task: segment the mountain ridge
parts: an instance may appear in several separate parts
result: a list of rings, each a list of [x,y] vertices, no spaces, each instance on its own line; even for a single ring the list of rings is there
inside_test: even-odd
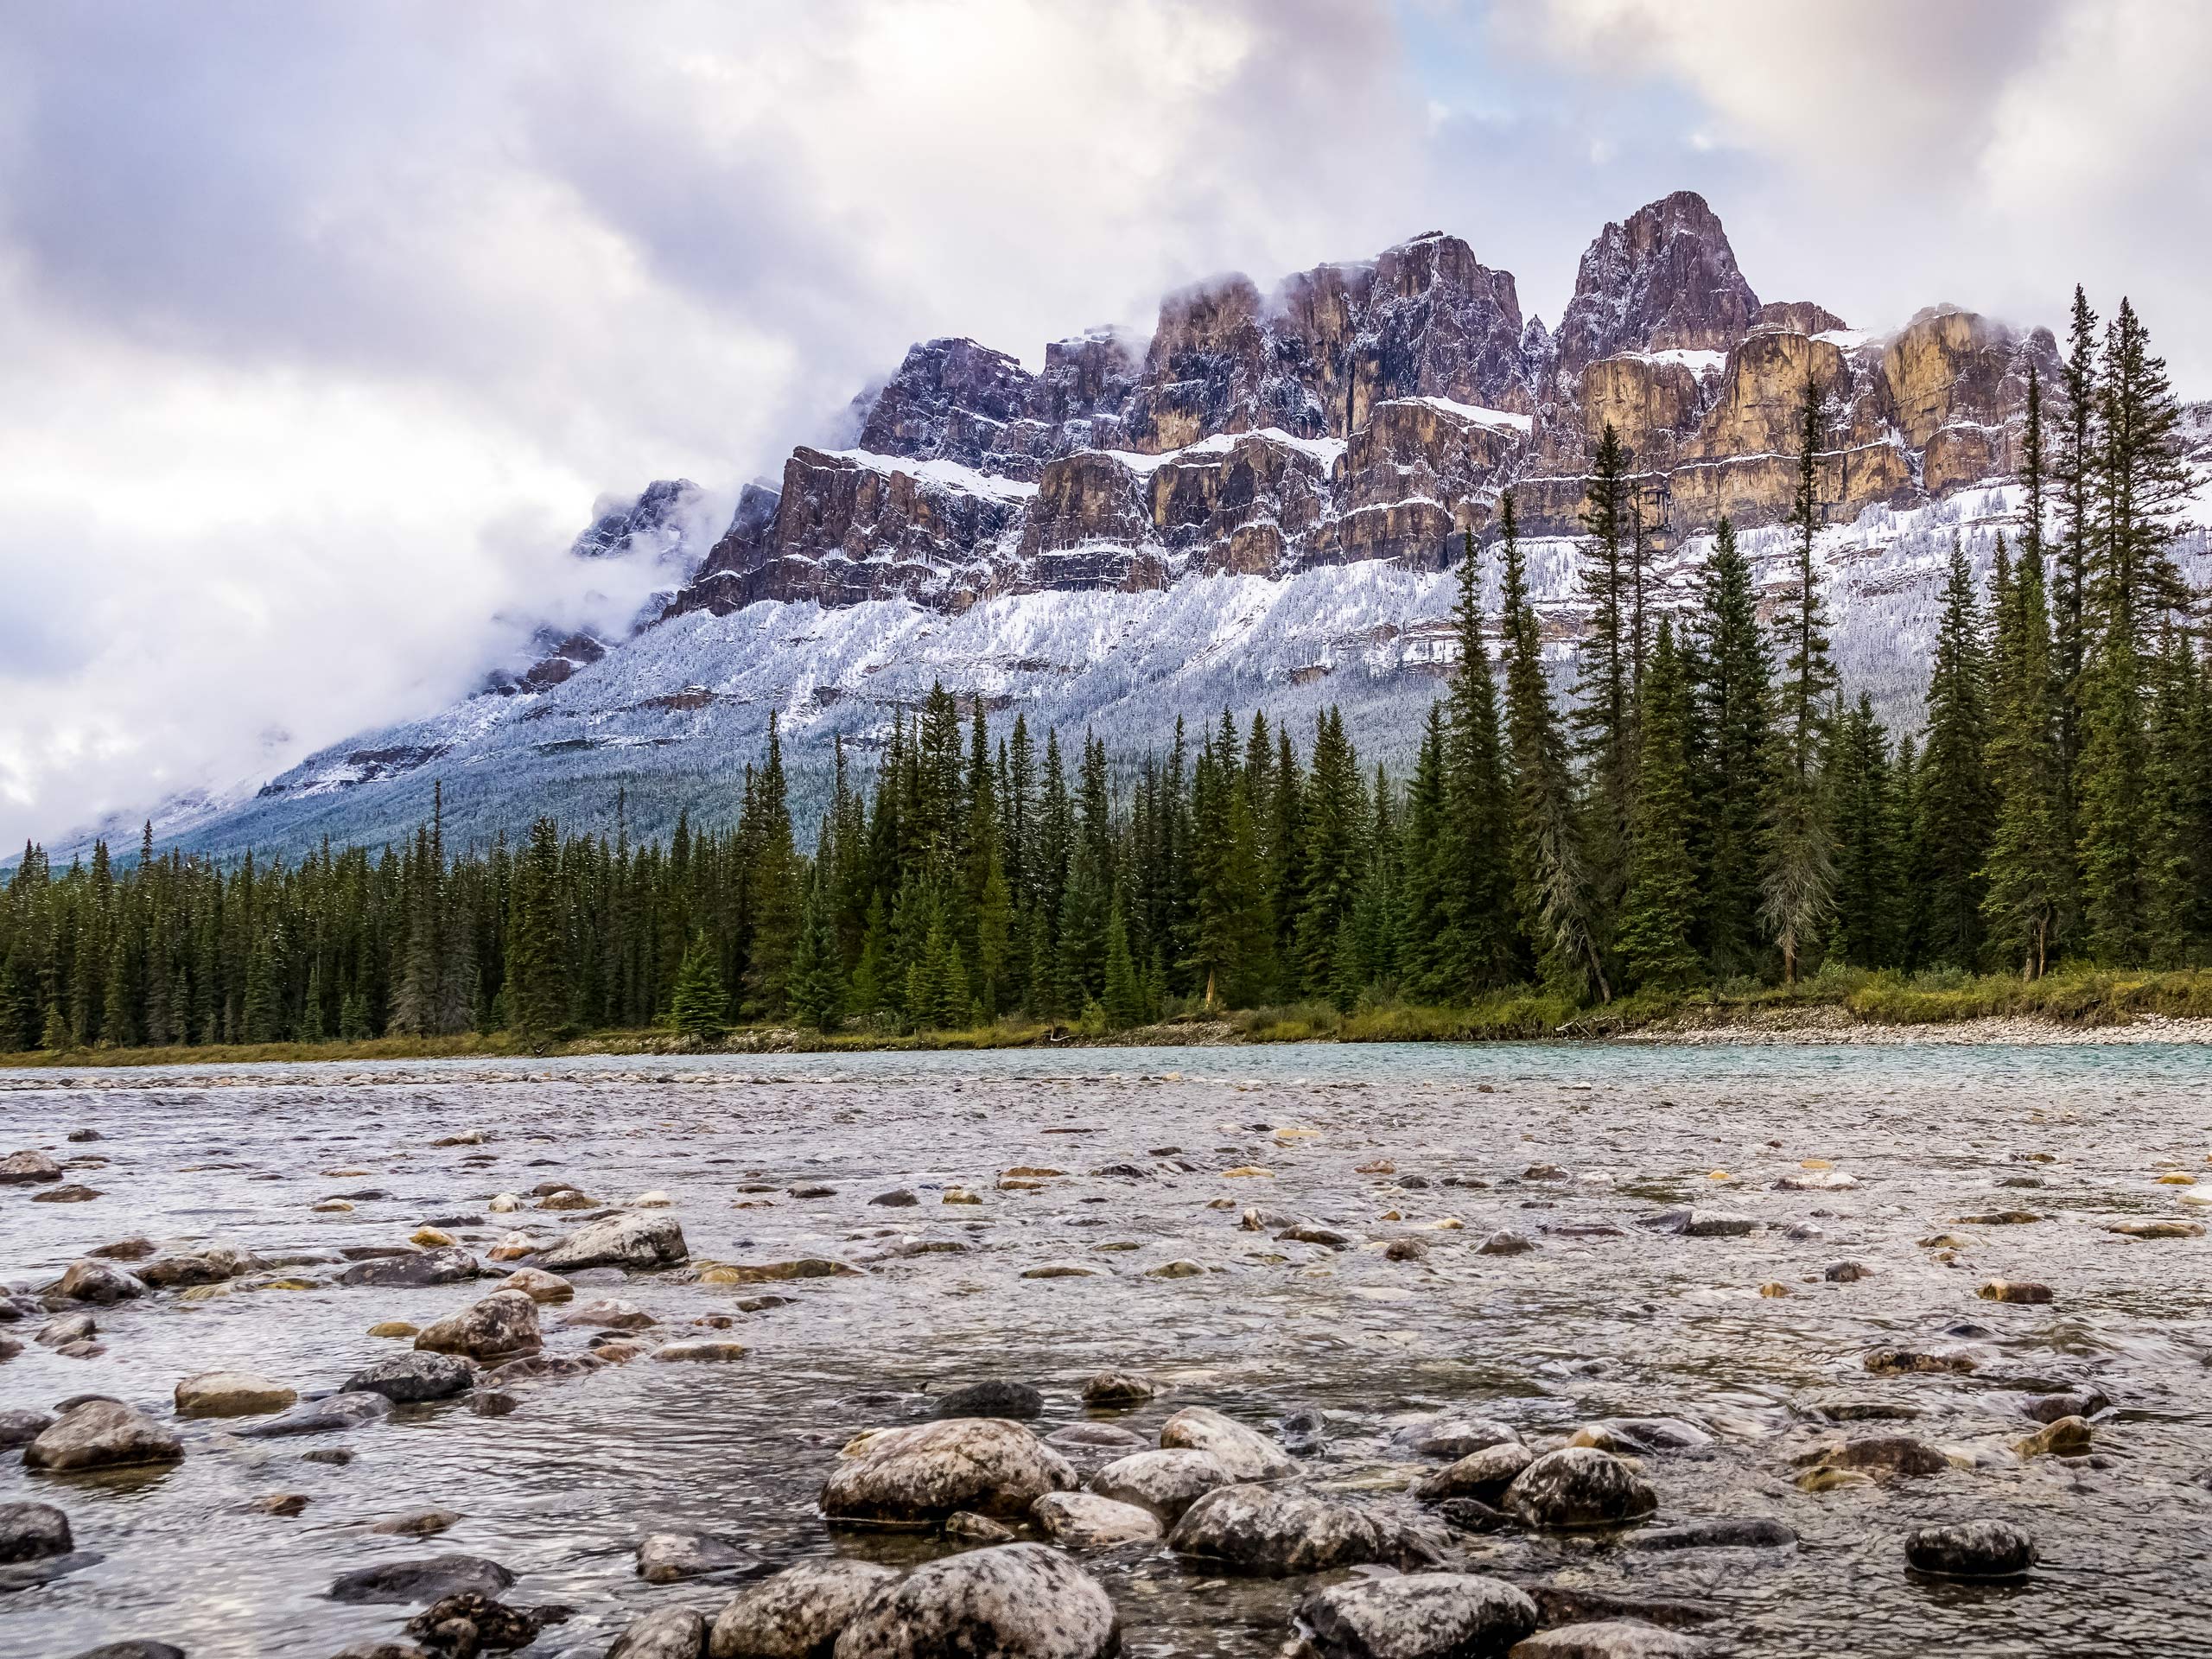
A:
[[[1821,565],[1845,669],[1900,719],[1916,701],[1936,542],[1955,531],[1986,566],[2014,469],[2028,370],[2056,378],[2053,336],[1951,306],[1929,307],[1886,334],[1854,330],[1815,301],[1761,302],[1704,199],[1681,191],[1605,226],[1586,251],[1556,330],[1522,314],[1512,273],[1486,267],[1459,237],[1426,232],[1374,257],[1294,271],[1268,290],[1234,273],[1166,295],[1148,341],[1096,327],[1047,344],[1039,372],[999,348],[960,338],[924,340],[854,410],[849,448],[794,447],[774,485],[748,484],[714,540],[671,509],[697,486],[663,480],[631,503],[605,503],[570,552],[583,560],[624,550],[670,579],[625,630],[541,630],[530,660],[493,670],[479,693],[432,715],[348,738],[265,782],[251,799],[201,804],[162,836],[217,851],[391,836],[418,818],[440,775],[472,831],[513,833],[540,810],[596,823],[626,791],[633,827],[649,834],[684,809],[710,813],[778,711],[802,803],[833,735],[870,749],[925,669],[964,698],[1049,723],[1097,720],[1154,741],[1168,696],[1300,713],[1326,693],[1386,760],[1400,759],[1449,658],[1440,582],[1466,533],[1484,534],[1503,488],[1516,489],[1548,639],[1564,677],[1581,626],[1573,557],[1592,446],[1609,423],[1630,448],[1654,566],[1685,593],[1716,518],[1734,517],[1755,556],[1774,564],[1796,480],[1796,418],[1808,374],[1825,386]],[[2199,460],[2212,462],[2212,409],[2192,411]],[[1173,590],[1217,577],[1232,588],[1175,598]],[[2182,550],[2202,580],[2202,533]],[[1264,616],[1239,633],[1227,613]]]

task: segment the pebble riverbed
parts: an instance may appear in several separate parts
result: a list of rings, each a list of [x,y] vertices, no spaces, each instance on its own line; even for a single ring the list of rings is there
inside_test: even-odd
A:
[[[50,1503],[67,1516],[74,1553],[0,1571],[0,1656],[48,1659],[134,1637],[170,1643],[195,1659],[328,1655],[399,1634],[413,1607],[331,1599],[340,1574],[438,1553],[486,1556],[515,1574],[506,1603],[571,1608],[524,1652],[598,1658],[638,1616],[671,1605],[715,1611],[766,1572],[839,1554],[911,1567],[969,1541],[829,1525],[817,1499],[855,1434],[929,1420],[948,1390],[998,1378],[1041,1391],[1036,1433],[1109,1422],[1151,1442],[1173,1412],[1213,1407],[1296,1454],[1287,1486],[1419,1523],[1447,1541],[1454,1569],[1659,1610],[1719,1654],[2202,1654],[2212,1638],[2212,1048],[2123,1047],[1302,1047],[0,1073],[0,1154],[37,1148],[62,1166],[58,1179],[0,1186],[0,1278],[15,1298],[0,1410],[45,1412],[80,1394],[124,1401],[179,1437],[178,1461],[54,1474],[0,1451],[0,1503]],[[678,1223],[687,1267],[576,1272],[573,1300],[539,1306],[545,1355],[613,1346],[624,1363],[485,1385],[513,1408],[484,1415],[463,1395],[321,1435],[249,1439],[252,1418],[180,1418],[173,1390],[195,1373],[247,1370],[315,1399],[410,1341],[368,1334],[384,1321],[425,1327],[495,1291],[493,1278],[410,1288],[338,1284],[349,1260],[436,1227],[482,1262],[513,1230],[550,1243],[609,1211]],[[1638,1526],[1564,1532],[1455,1530],[1410,1490],[1443,1465],[1409,1449],[1407,1430],[1442,1412],[1497,1420],[1540,1452],[1607,1419],[1679,1419],[1690,1445],[1594,1438],[1631,1459],[1658,1505]],[[1319,1578],[1230,1575],[1153,1541],[1078,1556],[1112,1599],[1130,1656],[1281,1655]],[[226,1245],[278,1265],[85,1308],[41,1295],[89,1250],[139,1236],[163,1259]],[[1910,1573],[1903,1541],[1915,1529],[1986,1519],[2033,1534],[2041,1565],[2003,1583]],[[715,1534],[734,1557],[707,1577],[646,1583],[634,1552],[653,1533]],[[1796,1540],[1747,1548],[1637,1548],[1637,1534],[1707,1518],[1777,1521]],[[2024,1454],[2037,1398],[2076,1389],[2088,1408],[2088,1445]],[[1828,1449],[1868,1436],[1909,1436],[1941,1453],[1932,1473],[1839,1462]],[[1086,1408],[1084,1382],[1105,1370],[1143,1373],[1160,1392],[1128,1408]],[[704,1266],[839,1262],[855,1274],[723,1284]],[[656,1323],[614,1335],[563,1320],[602,1298],[630,1303]],[[374,1522],[432,1508],[458,1517],[429,1540],[372,1532]],[[68,1352],[31,1338],[48,1321],[83,1311],[98,1328]],[[741,1344],[728,1358],[664,1364],[658,1344]],[[1962,1368],[1891,1374],[1867,1357],[1900,1349]],[[2048,1287],[2047,1302],[1985,1300],[1991,1283]],[[593,1202],[550,1209],[534,1190],[567,1182]],[[1535,1248],[1482,1254],[1501,1231]]]

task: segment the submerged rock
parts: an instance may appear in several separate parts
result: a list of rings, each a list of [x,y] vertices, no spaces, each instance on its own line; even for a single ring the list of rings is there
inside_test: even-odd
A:
[[[1167,1542],[1179,1554],[1216,1563],[1236,1571],[1277,1578],[1370,1562],[1411,1567],[1431,1566],[1441,1559],[1440,1540],[1428,1537],[1382,1513],[1343,1503],[1253,1484],[1238,1484],[1210,1492],[1193,1503],[1171,1531]]]
[[[1160,1440],[1161,1449],[1188,1449],[1210,1453],[1236,1482],[1260,1482],[1281,1478],[1297,1471],[1298,1461],[1263,1435],[1208,1407],[1190,1407],[1172,1414],[1161,1427]]]
[[[1882,1348],[1867,1352],[1862,1362],[1865,1370],[1878,1376],[1924,1373],[1972,1373],[1979,1363],[1972,1356],[1957,1353],[1941,1353],[1902,1348]]]
[[[705,1650],[708,1627],[703,1615],[691,1609],[670,1606],[633,1619],[607,1651],[607,1659],[698,1659]]]
[[[967,1552],[924,1565],[899,1583],[877,1589],[841,1634],[835,1647],[836,1659],[953,1659],[956,1655],[992,1659],[1102,1659],[1118,1647],[1118,1619],[1105,1591],[1065,1555],[1039,1544],[1015,1544]]]
[[[424,1328],[414,1340],[417,1350],[462,1355],[489,1363],[537,1352],[542,1345],[536,1303],[521,1292],[500,1291]]]
[[[26,1468],[55,1472],[177,1462],[184,1456],[184,1446],[175,1434],[137,1409],[113,1400],[92,1399],[64,1412],[25,1447],[22,1459]]]
[[[690,1258],[681,1225],[671,1217],[662,1215],[613,1216],[586,1225],[545,1252],[535,1265],[546,1272],[565,1274],[588,1268],[613,1266],[642,1270],[681,1265]]]
[[[1658,1503],[1653,1490],[1614,1455],[1589,1447],[1569,1447],[1539,1457],[1517,1476],[1504,1494],[1503,1508],[1529,1527],[1545,1529],[1575,1529],[1621,1524],[1656,1510]]]
[[[378,1535],[417,1537],[431,1536],[448,1529],[461,1518],[457,1513],[442,1509],[430,1509],[410,1512],[372,1524],[368,1530]]]
[[[299,1404],[276,1416],[246,1425],[235,1432],[245,1438],[280,1438],[350,1429],[390,1417],[393,1402],[380,1393],[345,1391],[322,1399]]]
[[[1426,1573],[1339,1585],[1312,1594],[1298,1608],[1323,1659],[1468,1659],[1502,1653],[1536,1628],[1537,1606],[1526,1593],[1498,1579],[1463,1573]]]
[[[1934,1446],[1910,1436],[1887,1434],[1852,1440],[1815,1454],[1806,1461],[1820,1468],[1920,1478],[1944,1473],[1951,1467],[1948,1459]]]
[[[515,1576],[503,1566],[486,1558],[462,1554],[448,1554],[384,1563],[340,1575],[327,1592],[333,1600],[349,1603],[434,1603],[450,1595],[471,1594],[492,1598],[513,1585]]]
[[[832,1472],[821,1491],[820,1508],[830,1519],[898,1524],[938,1522],[957,1510],[971,1510],[999,1518],[1020,1518],[1044,1492],[1074,1489],[1077,1483],[1073,1467],[1026,1428],[1004,1420],[963,1417],[881,1433]]]
[[[421,1287],[467,1281],[478,1276],[481,1268],[476,1257],[465,1249],[451,1248],[377,1257],[356,1262],[339,1275],[338,1282],[343,1286],[404,1288]]]
[[[1415,1484],[1413,1494],[1421,1502],[1435,1503],[1462,1497],[1472,1497],[1491,1503],[1497,1503],[1509,1486],[1538,1459],[1534,1450],[1517,1441],[1506,1441],[1469,1453]]]
[[[649,1535],[637,1547],[635,1572],[647,1583],[664,1584],[747,1565],[752,1558],[727,1541],[709,1533],[658,1533]]]
[[[1041,1414],[1045,1405],[1043,1394],[1029,1385],[998,1379],[986,1379],[949,1390],[937,1400],[932,1415],[940,1420],[967,1418],[1033,1419]]]
[[[860,1560],[836,1560],[803,1563],[754,1584],[723,1608],[714,1618],[706,1649],[710,1659],[818,1659],[828,1653],[870,1596],[897,1580],[899,1574],[889,1567]]]
[[[1510,1426],[1488,1418],[1446,1413],[1402,1428],[1394,1437],[1395,1444],[1419,1456],[1456,1460],[1489,1448],[1518,1442],[1519,1435]]]
[[[1140,1373],[1123,1371],[1107,1371],[1096,1374],[1086,1381],[1081,1392],[1084,1405],[1097,1408],[1122,1407],[1142,1403],[1156,1396],[1159,1387],[1147,1376]]]
[[[1148,1510],[1088,1492],[1050,1492],[1035,1500],[1030,1517],[1051,1540],[1071,1548],[1096,1548],[1155,1540],[1162,1535],[1161,1522]]]
[[[1920,1529],[1909,1535],[1904,1543],[1908,1565],[1916,1571],[1941,1576],[1963,1578],[2010,1578],[2026,1573],[2038,1560],[2038,1551],[2031,1534],[2003,1522],[1979,1521],[1953,1525]]]
[[[35,1149],[24,1149],[0,1158],[0,1185],[17,1185],[60,1180],[62,1173],[61,1166],[48,1155]]]
[[[2063,1416],[2054,1420],[2032,1434],[2013,1442],[2012,1451],[2024,1459],[2044,1455],[2070,1457],[2083,1456],[2092,1448],[2094,1430],[2088,1421],[2080,1416]]]
[[[17,1502],[0,1504],[0,1565],[10,1565],[66,1555],[73,1549],[73,1542],[67,1516],[60,1509],[41,1503]]]
[[[1522,1639],[1510,1651],[1509,1659],[1694,1659],[1715,1650],[1713,1642],[1639,1619],[1625,1618],[1563,1624]]]
[[[1236,1483],[1228,1470],[1211,1453],[1189,1450],[1155,1450],[1140,1452],[1109,1463],[1090,1478],[1089,1490],[1101,1496],[1147,1510],[1166,1524],[1172,1525],[1199,1498],[1210,1492]]]
[[[475,1384],[475,1373],[467,1361],[451,1354],[418,1350],[390,1356],[351,1376],[342,1386],[343,1392],[379,1394],[395,1404],[411,1404],[448,1398],[469,1391]]]
[[[1643,1529],[1630,1535],[1626,1541],[1630,1548],[1659,1551],[1713,1548],[1770,1548],[1793,1547],[1798,1541],[1797,1535],[1784,1523],[1766,1516],[1703,1518],[1670,1527]]]
[[[296,1389],[248,1371],[225,1370],[199,1373],[178,1382],[173,1395],[177,1414],[186,1417],[233,1417],[282,1411],[296,1403],[298,1396]]]

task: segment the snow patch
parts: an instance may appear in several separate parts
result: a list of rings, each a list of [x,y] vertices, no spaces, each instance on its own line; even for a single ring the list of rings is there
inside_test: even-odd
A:
[[[1720,371],[1727,360],[1727,353],[1720,351],[1681,348],[1671,348],[1664,350],[1626,353],[1621,354],[1653,364],[1685,366],[1699,376]]]
[[[885,475],[906,475],[988,499],[1003,501],[1027,500],[1037,494],[1037,484],[1001,477],[943,458],[918,461],[859,449],[824,451],[834,459],[846,461]]]
[[[1408,400],[1423,404],[1471,423],[1494,429],[1510,429],[1525,435],[1532,431],[1533,421],[1530,416],[1470,405],[1438,396],[1421,396]]]

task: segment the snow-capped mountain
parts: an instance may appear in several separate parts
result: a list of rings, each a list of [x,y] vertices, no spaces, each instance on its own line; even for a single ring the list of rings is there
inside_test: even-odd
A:
[[[431,717],[359,735],[316,753],[226,810],[193,814],[182,838],[215,853],[392,836],[424,814],[436,779],[456,834],[514,833],[542,811],[578,826],[611,825],[619,789],[637,832],[664,830],[679,810],[725,815],[776,711],[802,803],[823,774],[833,735],[865,754],[934,682],[1037,728],[1094,728],[1125,751],[1255,706],[1307,731],[1319,707],[1341,705],[1365,754],[1401,761],[1452,662],[1450,567],[1465,532],[1485,533],[1503,487],[1516,490],[1538,604],[1564,673],[1581,628],[1575,539],[1594,435],[1611,423],[1633,453],[1637,503],[1666,595],[1692,593],[1717,518],[1731,515],[1769,584],[1783,582],[1800,399],[1808,373],[1825,388],[1820,560],[1842,672],[1899,722],[1916,719],[1943,563],[1955,533],[1984,568],[2020,505],[2012,480],[2029,368],[2056,380],[2053,337],[1942,306],[1886,334],[1857,330],[1811,302],[1760,302],[1705,201],[1684,192],[1605,227],[1586,254],[1557,331],[1521,314],[1511,274],[1486,268],[1459,238],[1429,232],[1363,263],[1320,265],[1262,291],[1239,276],[1169,295],[1148,343],[1096,329],[1046,346],[1042,372],[973,340],[927,340],[857,407],[850,448],[794,449],[777,485],[747,486],[728,520],[702,526],[702,492],[678,480],[607,504],[571,550],[579,563],[620,563],[632,607],[582,626],[554,617],[474,695]],[[2193,580],[2212,576],[2201,530],[2182,549]],[[2212,410],[2198,407],[2191,442],[2212,463]]]

